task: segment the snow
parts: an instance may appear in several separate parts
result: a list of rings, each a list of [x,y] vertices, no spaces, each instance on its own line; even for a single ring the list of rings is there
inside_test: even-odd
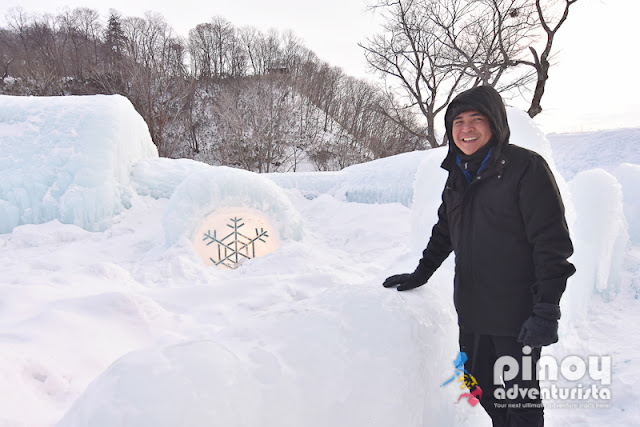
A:
[[[615,170],[615,175],[622,188],[624,203],[624,214],[629,226],[629,232],[631,240],[636,245],[640,244],[640,184],[640,164],[635,164],[623,163]]]
[[[453,257],[449,258],[425,286],[403,294],[380,286],[386,276],[414,270],[435,219],[445,174],[439,167],[447,148],[404,154],[351,167],[339,172],[261,175],[189,161],[157,158],[138,116],[122,97],[95,97],[3,99],[0,116],[2,192],[0,196],[0,323],[0,426],[172,426],[176,425],[291,426],[429,426],[433,425],[486,426],[492,424],[481,408],[457,401],[461,391],[457,385],[439,386],[453,375],[457,346],[456,316],[452,301]],[[570,280],[562,302],[561,341],[543,351],[559,360],[571,355],[613,357],[610,408],[561,408],[562,401],[547,401],[547,422],[551,425],[633,425],[640,417],[636,402],[640,396],[637,340],[640,336],[640,251],[638,231],[640,160],[636,160],[637,130],[620,130],[607,149],[629,154],[615,159],[589,147],[601,147],[593,134],[544,137],[523,112],[509,110],[513,142],[538,150],[554,170],[565,201],[576,251],[572,259],[579,270]],[[189,238],[204,215],[239,205],[259,211],[276,223],[283,241],[276,251],[248,261],[236,270],[222,270],[202,263]],[[585,389],[600,382],[587,376],[579,381]],[[565,379],[557,384],[576,386]]]
[[[584,283],[592,283],[595,276],[595,290],[600,292],[611,291],[610,286],[620,283],[620,271],[629,240],[627,225],[623,208],[623,196],[622,187],[615,177],[600,168],[579,172],[571,182],[571,192],[579,214],[573,233],[576,237],[575,245],[577,249],[574,257],[579,265],[580,273],[585,274]]]
[[[582,133],[550,134],[548,138],[552,144],[554,157],[561,166],[560,171],[566,180],[570,180],[581,171],[596,168],[600,168],[612,173],[623,163],[640,164],[640,128],[604,130],[594,132]]]
[[[199,221],[208,213],[217,209],[235,207],[245,207],[259,210],[271,218],[275,223],[280,233],[281,238],[300,240],[302,233],[302,225],[300,216],[282,189],[264,176],[248,171],[226,167],[211,167],[202,163],[185,159],[178,160],[162,159],[146,159],[135,165],[132,172],[133,181],[140,195],[150,195],[155,198],[169,198],[169,204],[162,220],[164,228],[167,245],[172,246],[182,237],[191,236]]]
[[[431,156],[433,152],[423,151],[402,154],[351,166],[336,172],[314,172],[282,173],[267,174],[267,176],[282,188],[299,190],[306,198],[314,198],[321,194],[327,194],[344,201],[372,204],[397,202],[410,207],[413,201],[413,184],[416,172],[423,158]]]
[[[66,426],[111,426],[115,425],[192,426],[228,425],[241,426],[269,426],[386,425],[392,419],[400,425],[446,424],[453,414],[454,404],[442,411],[437,400],[429,401],[422,396],[439,393],[438,384],[428,379],[439,377],[448,367],[446,362],[451,348],[438,348],[432,344],[438,341],[437,330],[412,323],[413,317],[401,300],[388,294],[382,297],[378,291],[362,285],[347,285],[345,289],[332,289],[291,308],[248,319],[239,330],[228,329],[220,333],[215,340],[200,340],[143,350],[124,356],[95,381],[60,423]],[[419,366],[424,356],[440,362],[425,366],[408,384],[403,365]],[[379,395],[386,390],[403,390],[402,399]],[[439,311],[432,301],[426,308]],[[372,410],[371,402],[380,402],[379,406]]]

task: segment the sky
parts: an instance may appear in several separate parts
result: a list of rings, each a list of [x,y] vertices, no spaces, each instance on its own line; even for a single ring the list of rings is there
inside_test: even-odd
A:
[[[636,17],[640,14],[640,2],[632,0],[581,0],[571,7],[569,18],[557,35],[554,43],[557,63],[551,70],[542,104],[544,112],[535,119],[544,132],[574,132],[640,126],[640,87],[634,81],[635,73],[640,65],[640,58],[631,52],[636,50],[634,43],[638,41]],[[348,74],[375,82],[380,80],[368,69],[362,50],[358,45],[380,30],[380,20],[366,8],[371,0],[329,0],[310,2],[295,0],[245,0],[200,2],[193,0],[170,1],[164,0],[111,0],[106,2],[94,0],[5,0],[0,7],[0,16],[4,17],[10,8],[21,7],[29,13],[58,12],[67,7],[90,7],[99,11],[106,18],[111,7],[125,16],[143,16],[146,11],[160,12],[177,33],[186,37],[190,29],[215,17],[225,17],[237,27],[253,26],[264,31],[273,28],[280,30],[291,30],[324,61],[341,68]],[[523,101],[512,106],[528,108]]]

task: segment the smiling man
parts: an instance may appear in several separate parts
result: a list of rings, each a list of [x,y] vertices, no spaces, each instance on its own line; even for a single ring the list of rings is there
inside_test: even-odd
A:
[[[490,140],[492,136],[491,128],[489,120],[483,113],[475,110],[461,112],[453,119],[452,130],[453,139],[458,149],[466,155],[471,156],[477,151],[486,145]]]
[[[505,106],[499,94],[492,87],[480,86],[459,94],[449,105],[445,117],[445,125],[449,141],[453,141],[442,165],[449,173],[438,214],[438,219],[422,257],[414,273],[390,276],[382,285],[404,291],[423,285],[453,250],[455,255],[454,302],[458,316],[460,349],[468,356],[465,368],[476,380],[482,391],[480,402],[496,426],[543,426],[543,410],[540,398],[520,397],[507,401],[498,399],[503,393],[493,394],[498,388],[540,390],[534,373],[523,375],[524,369],[513,379],[502,383],[494,381],[494,363],[500,356],[510,356],[521,361],[523,354],[531,357],[533,369],[540,356],[540,347],[558,342],[557,329],[560,316],[559,302],[568,278],[575,272],[574,266],[567,261],[573,250],[564,215],[564,207],[554,178],[546,162],[535,152],[510,144],[510,133]]]

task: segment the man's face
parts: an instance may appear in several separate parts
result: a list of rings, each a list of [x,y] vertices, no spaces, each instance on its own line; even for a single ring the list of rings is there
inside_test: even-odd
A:
[[[471,155],[488,143],[492,136],[489,119],[483,114],[475,110],[470,110],[458,114],[454,119],[452,125],[452,134],[455,145],[466,155]]]

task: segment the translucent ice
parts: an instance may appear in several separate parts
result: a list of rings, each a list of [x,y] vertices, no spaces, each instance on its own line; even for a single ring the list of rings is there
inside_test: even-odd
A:
[[[19,224],[37,224],[57,219],[64,223],[77,225],[88,230],[103,230],[110,224],[113,216],[129,206],[132,193],[129,183],[130,167],[140,159],[157,156],[157,151],[151,140],[146,124],[127,99],[121,96],[55,97],[24,97],[0,96],[0,224],[0,233],[7,233]]]

